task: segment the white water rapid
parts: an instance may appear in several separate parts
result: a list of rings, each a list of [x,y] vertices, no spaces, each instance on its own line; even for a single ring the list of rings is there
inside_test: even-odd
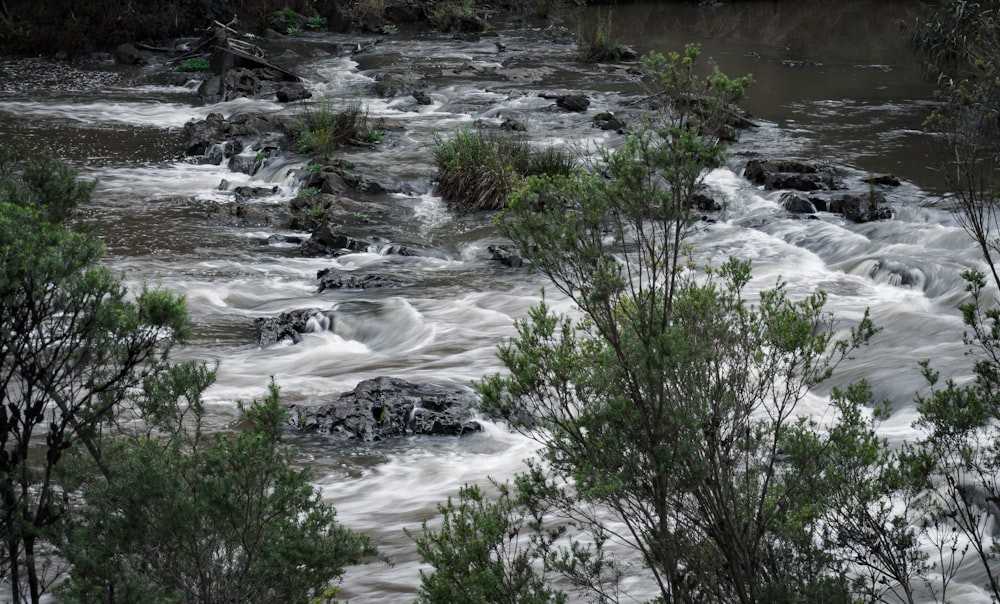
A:
[[[124,68],[109,62],[78,66],[39,59],[0,62],[0,136],[22,135],[71,161],[99,183],[87,215],[109,247],[108,263],[134,287],[153,283],[186,295],[197,337],[176,356],[219,363],[218,383],[209,392],[213,425],[225,429],[237,419],[236,400],[262,396],[273,375],[288,402],[322,402],[376,375],[463,386],[500,369],[495,347],[514,333],[513,323],[541,300],[541,278],[493,264],[485,248],[496,241],[488,215],[457,216],[433,192],[432,137],[478,122],[498,125],[504,116],[517,115],[534,142],[587,148],[615,144],[620,136],[591,127],[593,114],[625,108],[638,92],[627,68],[578,64],[572,38],[535,25],[496,25],[503,52],[490,36],[473,43],[435,34],[385,35],[371,52],[354,55],[330,51],[336,45],[367,41],[371,38],[312,32],[295,41],[296,69],[315,96],[338,102],[361,100],[371,115],[394,125],[374,150],[346,149],[341,155],[364,173],[407,185],[412,193],[383,196],[403,217],[378,233],[389,242],[433,249],[435,254],[405,257],[365,251],[333,259],[301,257],[293,245],[261,243],[275,230],[212,225],[203,218],[211,205],[232,199],[219,183],[277,186],[278,194],[254,202],[274,207],[288,202],[296,193],[286,174],[308,163],[305,157],[269,159],[254,178],[218,166],[190,164],[178,159],[177,130],[216,111],[228,116],[249,111],[292,113],[301,108],[263,99],[204,105],[189,85],[149,84],[145,77],[162,66]],[[982,266],[979,255],[949,212],[928,152],[934,142],[919,130],[933,92],[891,24],[853,24],[870,43],[854,49],[854,38],[838,39],[844,24],[811,34],[813,46],[771,26],[748,32],[727,9],[680,9],[672,5],[615,7],[621,37],[640,50],[675,50],[696,40],[727,74],[755,73],[750,107],[761,127],[744,132],[729,164],[706,175],[705,182],[727,208],[693,237],[699,258],[721,260],[732,254],[753,260],[755,288],[767,288],[782,278],[796,297],[821,289],[829,293],[829,310],[846,322],[856,321],[867,307],[883,332],[835,375],[833,385],[868,378],[877,397],[893,401],[893,415],[882,428],[892,443],[913,438],[913,395],[923,386],[917,361],[928,358],[944,375],[969,376],[957,304],[964,300],[960,270]],[[333,446],[319,438],[292,436],[319,474],[318,484],[347,526],[368,533],[396,565],[372,564],[349,569],[339,598],[365,604],[413,601],[422,567],[404,529],[414,530],[465,483],[510,478],[535,448],[531,442],[488,422],[485,432],[459,439],[422,437],[382,443]],[[859,225],[825,212],[810,221],[782,210],[778,192],[765,191],[741,177],[749,155],[828,162],[855,174],[892,171],[903,184],[886,192],[893,219]],[[308,306],[337,310],[338,330],[309,334],[299,344],[255,345],[252,319]],[[374,272],[408,283],[403,289],[316,292],[316,272],[330,266],[361,275]],[[392,68],[421,76],[433,104],[421,106],[408,97],[376,98],[371,90],[377,72]],[[559,110],[539,93],[584,93],[592,103],[583,115]],[[975,575],[950,588],[957,602],[988,602]],[[639,569],[626,585],[636,602],[652,594]],[[827,414],[825,390],[810,395],[807,412]],[[889,21],[893,9],[871,0],[867,9]],[[514,78],[504,68],[530,67],[539,78]],[[562,312],[573,310],[549,288],[548,302]]]

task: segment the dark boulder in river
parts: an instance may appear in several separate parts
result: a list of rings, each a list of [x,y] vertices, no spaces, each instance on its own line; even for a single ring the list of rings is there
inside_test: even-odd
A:
[[[411,435],[445,435],[458,436],[482,430],[482,426],[474,420],[470,406],[476,398],[471,391],[423,383],[414,383],[391,377],[380,377],[363,381],[352,391],[342,394],[331,402],[315,406],[289,405],[289,423],[300,431],[321,433],[343,438],[376,441],[392,437]]]

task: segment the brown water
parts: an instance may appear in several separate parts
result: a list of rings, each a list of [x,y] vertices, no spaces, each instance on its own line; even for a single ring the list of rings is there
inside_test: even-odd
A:
[[[597,19],[598,8],[560,12],[563,26],[497,19],[492,36],[473,43],[415,31],[386,36],[373,51],[352,57],[333,49],[368,38],[318,33],[287,41],[300,58],[289,61],[316,93],[338,102],[361,99],[372,114],[401,127],[389,132],[376,151],[344,150],[343,157],[375,177],[406,184],[413,194],[380,197],[399,218],[371,228],[383,241],[426,248],[434,254],[404,258],[373,251],[332,259],[301,258],[293,247],[259,243],[275,230],[212,226],[203,219],[207,209],[232,197],[219,183],[278,185],[280,193],[258,203],[282,205],[296,194],[287,170],[304,165],[308,158],[275,158],[254,178],[178,161],[180,126],[211,112],[295,111],[266,99],[205,106],[189,87],[158,83],[156,65],[134,70],[105,63],[71,65],[43,60],[0,61],[0,137],[20,134],[57,152],[100,181],[88,214],[109,246],[109,261],[135,287],[145,280],[186,294],[197,336],[178,356],[220,363],[219,381],[209,394],[215,426],[226,427],[236,419],[235,399],[261,396],[273,374],[288,401],[321,402],[377,374],[463,386],[500,368],[494,350],[540,297],[541,279],[492,264],[485,247],[497,241],[487,215],[457,216],[433,193],[429,146],[434,136],[477,123],[496,124],[511,113],[526,123],[532,141],[583,148],[618,144],[619,136],[591,128],[591,116],[606,109],[626,114],[641,92],[627,68],[579,64],[572,41],[576,23]],[[933,168],[933,139],[919,131],[933,93],[896,22],[908,16],[913,3],[861,0],[853,2],[751,2],[711,9],[667,4],[614,6],[613,21],[620,39],[642,52],[676,50],[692,40],[728,74],[754,74],[748,107],[760,124],[734,145],[731,165],[706,175],[706,183],[729,207],[693,239],[702,259],[735,254],[754,260],[756,288],[770,287],[780,274],[795,296],[821,287],[830,293],[830,310],[855,320],[867,306],[884,330],[872,347],[838,375],[839,384],[867,376],[880,396],[894,400],[898,413],[884,426],[887,439],[911,439],[912,395],[920,383],[918,360],[931,357],[942,371],[962,371],[959,269],[979,265],[978,255],[941,203],[942,184]],[[319,484],[346,524],[371,534],[396,565],[351,568],[341,596],[355,602],[400,602],[414,599],[420,563],[402,528],[415,529],[464,483],[511,477],[534,448],[531,442],[489,423],[486,433],[459,440],[425,438],[346,447],[293,435],[318,470]],[[802,221],[780,210],[776,193],[760,191],[739,176],[747,154],[823,161],[857,171],[892,172],[905,181],[887,197],[897,216],[889,221],[856,226],[832,215]],[[314,305],[335,310],[345,331],[310,334],[299,344],[260,348],[253,343],[252,319]],[[382,275],[414,285],[396,290],[316,293],[315,271],[330,267]],[[407,98],[379,99],[372,94],[373,76],[394,69],[422,78],[434,104],[420,107]],[[592,98],[584,115],[556,111],[540,93],[579,92]],[[638,600],[653,593],[638,567],[625,588]],[[828,411],[824,392],[815,392],[806,409],[820,415]],[[549,291],[548,300],[558,311],[573,312],[567,301]],[[984,601],[972,577],[966,601]],[[510,77],[520,68],[541,69],[528,79]],[[467,62],[481,67],[479,72],[456,70]]]

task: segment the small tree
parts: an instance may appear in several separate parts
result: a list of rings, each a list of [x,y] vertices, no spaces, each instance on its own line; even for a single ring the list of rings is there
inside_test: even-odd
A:
[[[494,502],[477,485],[461,488],[457,505],[450,499],[438,508],[442,518],[442,527],[436,531],[423,524],[423,534],[413,537],[422,560],[435,568],[430,574],[421,571],[420,604],[433,604],[449,602],[492,604],[565,603],[566,595],[548,584],[544,567],[541,563],[551,549],[551,541],[562,533],[541,531],[541,518],[529,518],[507,485],[496,485],[500,492]]]
[[[145,289],[134,297],[113,273],[97,266],[103,252],[100,243],[61,224],[88,196],[93,185],[77,182],[75,171],[46,154],[28,154],[22,140],[0,146],[0,390],[0,535],[4,549],[0,576],[10,582],[14,601],[38,602],[47,585],[40,543],[45,543],[51,529],[65,517],[69,503],[68,494],[55,483],[55,471],[66,454],[77,447],[87,448],[105,472],[96,443],[102,429],[115,414],[119,400],[144,380],[163,371],[169,346],[185,334],[186,314],[182,299],[165,292]]]
[[[342,574],[344,566],[377,553],[367,537],[351,532],[336,521],[334,508],[321,502],[308,470],[295,470],[296,453],[280,441],[286,417],[273,382],[266,399],[243,408],[248,427],[235,434],[206,434],[201,425],[204,411],[200,394],[215,377],[201,365],[187,364],[175,367],[168,379],[148,384],[139,406],[153,411],[148,416],[163,435],[118,435],[105,445],[105,459],[114,479],[91,481],[84,489],[86,504],[61,543],[61,551],[74,566],[67,582],[58,589],[61,597],[68,602],[118,601],[141,602],[309,602],[324,595]],[[181,414],[178,399],[186,403]]]
[[[694,222],[694,202],[705,171],[720,164],[726,152],[717,128],[731,116],[730,103],[740,98],[750,78],[732,80],[717,71],[704,80],[697,72],[698,47],[689,46],[685,53],[645,58],[664,109],[659,120],[628,136],[621,148],[605,153],[599,171],[562,178],[534,177],[514,193],[498,224],[542,274],[574,302],[584,317],[578,320],[554,316],[544,304],[518,323],[518,335],[499,352],[510,375],[490,377],[482,385],[483,405],[541,442],[543,463],[518,481],[525,496],[583,526],[607,527],[601,515],[609,513],[624,530],[613,536],[636,550],[650,570],[664,602],[851,601],[846,566],[822,534],[823,505],[846,488],[843,477],[804,462],[788,463],[786,448],[798,443],[796,451],[828,451],[827,460],[843,461],[829,439],[796,417],[797,405],[811,388],[830,376],[835,366],[876,331],[867,316],[853,329],[840,332],[824,308],[823,291],[792,301],[782,284],[760,294],[757,305],[749,301],[750,263],[733,259],[701,273],[685,252],[685,239]]]

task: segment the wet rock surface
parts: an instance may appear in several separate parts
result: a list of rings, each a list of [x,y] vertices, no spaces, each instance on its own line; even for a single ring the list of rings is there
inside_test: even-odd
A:
[[[340,395],[330,402],[315,406],[289,405],[289,424],[297,430],[331,436],[341,439],[369,441],[379,441],[387,438],[414,435],[460,436],[480,431],[482,427],[474,418],[471,406],[477,397],[470,391],[424,383],[415,383],[392,377],[380,377],[360,382],[354,390]]]

